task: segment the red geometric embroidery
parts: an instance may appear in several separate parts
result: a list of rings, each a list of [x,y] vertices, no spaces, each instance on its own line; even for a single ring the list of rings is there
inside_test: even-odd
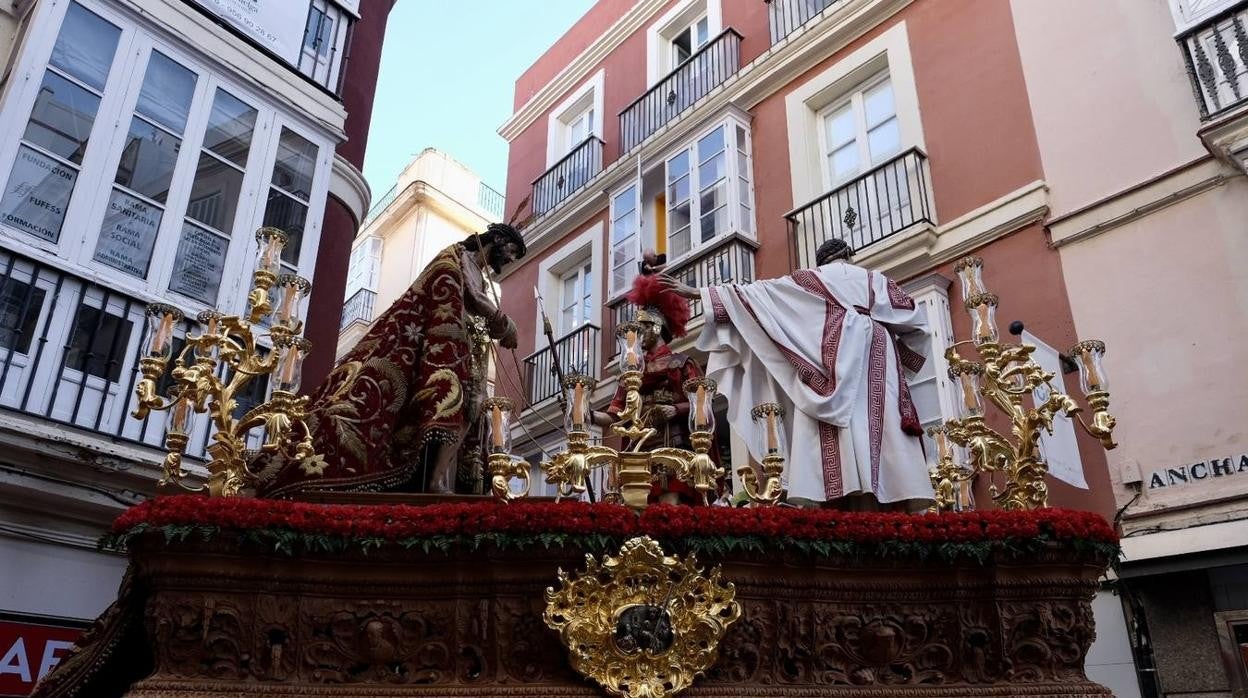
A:
[[[913,310],[915,307],[915,301],[891,279],[886,279],[889,298],[891,306],[895,309]]]
[[[709,287],[708,290],[712,305],[712,313],[714,320],[718,323],[729,323],[730,319],[716,287]]]
[[[819,434],[822,458],[822,467],[824,476],[825,498],[830,499],[837,498],[843,495],[843,483],[839,445],[839,427],[823,422],[819,422]]]
[[[874,322],[868,364],[868,418],[870,450],[871,487],[873,493],[879,495],[879,478],[883,431],[883,422],[886,382],[886,332],[881,324]]]

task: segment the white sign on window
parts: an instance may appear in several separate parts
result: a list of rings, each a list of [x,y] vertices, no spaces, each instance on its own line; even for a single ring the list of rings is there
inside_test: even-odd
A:
[[[1071,418],[1058,414],[1053,421],[1053,434],[1041,431],[1039,443],[1042,458],[1047,462],[1049,473],[1058,480],[1082,489],[1088,489],[1082,462],[1078,450],[1075,430]],[[1044,370],[1054,374],[1054,385],[1060,388],[1062,384],[1062,372],[1058,351],[1024,329],[1021,340],[1037,347],[1031,358]],[[1049,396],[1048,386],[1039,386],[1032,395],[1038,404],[1047,400]]]
[[[33,149],[21,146],[0,205],[0,216],[7,225],[40,238],[55,242],[58,238],[77,175],[73,169]]]
[[[260,45],[293,65],[298,65],[311,0],[196,0],[197,4],[226,20]]]
[[[95,260],[141,278],[146,276],[163,210],[158,207],[114,188],[105,215],[95,256]]]
[[[171,291],[179,292],[210,304],[215,303],[224,268],[224,264],[228,247],[228,241],[222,237],[188,224],[184,224],[171,281],[169,287]]]

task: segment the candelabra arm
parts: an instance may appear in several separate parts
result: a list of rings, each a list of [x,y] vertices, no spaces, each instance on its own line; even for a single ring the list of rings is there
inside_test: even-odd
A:
[[[1077,420],[1083,429],[1092,437],[1098,439],[1106,450],[1114,449],[1117,445],[1113,438],[1113,431],[1116,425],[1116,418],[1108,412],[1109,402],[1109,393],[1105,391],[1095,391],[1087,394],[1088,405],[1092,411],[1091,422],[1086,422],[1080,414],[1075,414]]]
[[[491,453],[488,458],[488,466],[491,477],[491,491],[496,498],[508,502],[527,496],[530,488],[530,479],[526,462],[522,460],[513,460],[509,453]],[[522,482],[520,490],[514,490],[511,486],[511,479],[518,479]]]
[[[752,503],[759,505],[768,506],[776,504],[783,494],[782,475],[785,461],[782,455],[770,454],[763,458],[762,467],[763,479],[760,487],[758,475],[752,465],[748,464],[741,466],[737,471],[745,491]]]

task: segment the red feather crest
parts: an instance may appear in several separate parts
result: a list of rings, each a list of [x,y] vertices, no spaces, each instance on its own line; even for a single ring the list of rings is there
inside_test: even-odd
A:
[[[627,300],[640,308],[652,307],[665,317],[668,330],[674,338],[686,335],[686,327],[692,313],[689,300],[665,288],[657,275],[638,275],[634,280],[632,288],[626,296]]]

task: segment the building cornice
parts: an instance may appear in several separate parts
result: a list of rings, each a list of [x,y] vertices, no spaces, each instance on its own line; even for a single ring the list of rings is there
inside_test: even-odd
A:
[[[1235,177],[1244,175],[1213,156],[1205,156],[1175,169],[1070,212],[1062,214],[1047,221],[1053,247],[1060,247],[1099,235],[1220,186]]]
[[[361,225],[371,202],[371,189],[360,170],[352,163],[344,158],[341,154],[336,153],[332,164],[329,190],[329,194],[344,204],[354,218],[357,228]]]
[[[602,60],[617,48],[632,34],[645,26],[646,22],[666,4],[667,0],[640,0],[574,59],[550,81],[544,85],[498,129],[498,133],[509,142],[521,133],[558,102],[563,95],[589,76],[595,70]]]
[[[607,166],[581,189],[524,231],[529,255],[537,254],[562,237],[563,233],[586,222],[603,211],[608,192],[620,186],[635,173],[638,160],[645,161],[660,154],[689,137],[690,133],[733,107],[740,110],[748,110],[826,58],[829,54],[850,43],[897,13],[914,0],[850,0],[842,4],[829,7],[822,18],[812,22],[771,47],[707,94],[692,108],[677,116],[660,128],[637,148]],[[499,279],[507,278],[508,269]]]

